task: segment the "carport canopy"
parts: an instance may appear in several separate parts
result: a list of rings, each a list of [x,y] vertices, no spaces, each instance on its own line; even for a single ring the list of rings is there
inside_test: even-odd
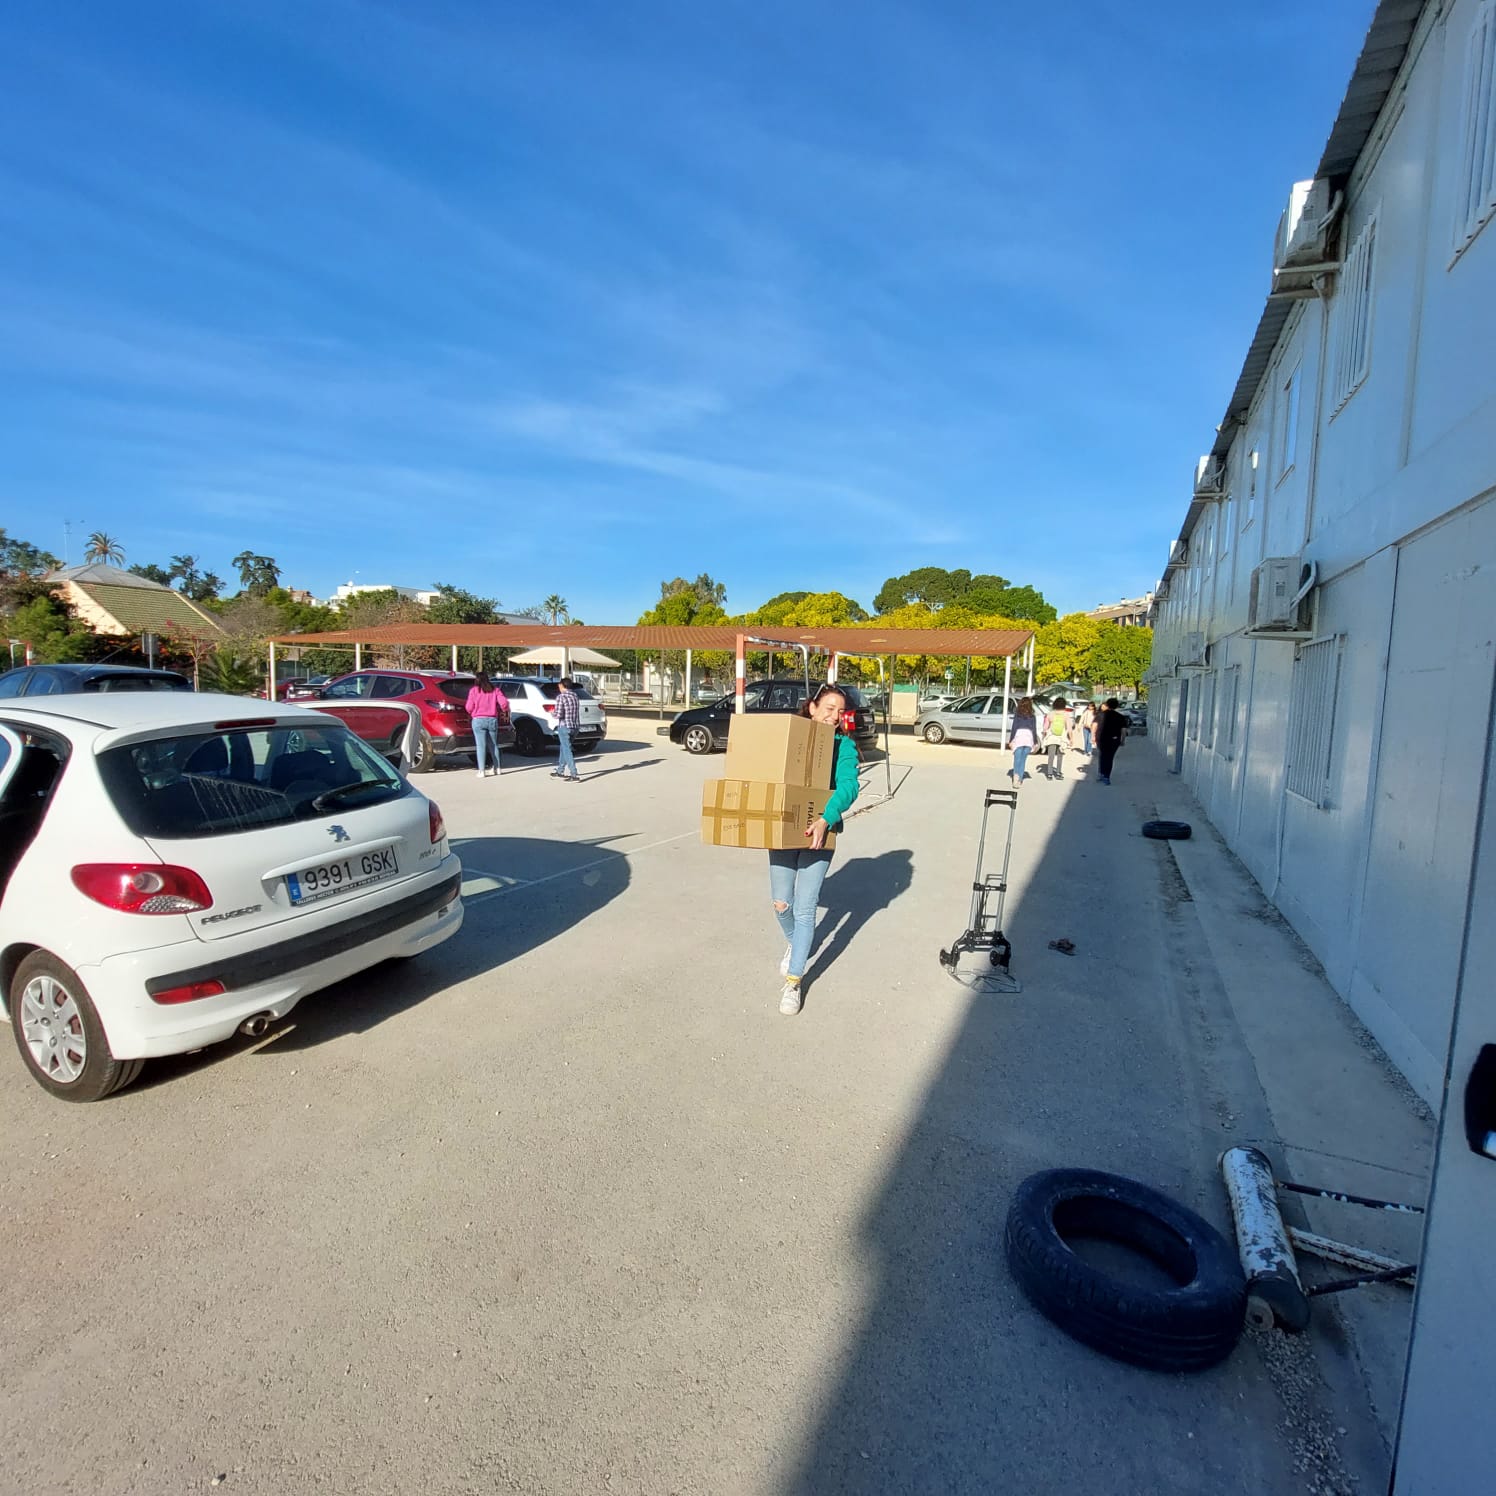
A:
[[[1031,629],[898,629],[877,624],[811,629],[725,625],[703,626],[630,626],[547,625],[538,622],[534,625],[398,623],[360,629],[289,634],[270,639],[270,644],[309,647],[332,645],[475,647],[497,648],[538,647],[650,650],[736,650],[740,639],[770,632],[777,647],[809,649],[812,653],[857,656],[926,655],[1007,658],[1024,651],[1033,637]]]

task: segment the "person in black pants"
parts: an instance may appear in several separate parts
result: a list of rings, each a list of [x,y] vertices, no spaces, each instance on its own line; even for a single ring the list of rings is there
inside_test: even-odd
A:
[[[1099,782],[1109,785],[1113,762],[1117,751],[1125,740],[1130,719],[1120,711],[1117,699],[1109,697],[1104,704],[1096,726],[1096,737],[1098,749]]]

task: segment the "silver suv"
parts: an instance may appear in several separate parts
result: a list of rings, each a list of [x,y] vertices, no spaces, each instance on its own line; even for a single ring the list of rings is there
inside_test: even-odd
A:
[[[558,682],[530,677],[496,677],[492,682],[509,700],[517,751],[524,756],[535,756],[558,745],[554,724],[555,701],[559,691]],[[579,752],[593,751],[607,735],[607,719],[605,709],[587,689],[578,685],[575,692],[578,698],[580,721],[579,729],[573,734],[573,748]]]

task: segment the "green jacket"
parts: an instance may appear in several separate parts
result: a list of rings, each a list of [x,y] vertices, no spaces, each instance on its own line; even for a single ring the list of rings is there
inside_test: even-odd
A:
[[[832,832],[842,830],[842,818],[858,797],[859,789],[858,769],[859,761],[856,745],[850,737],[838,733],[833,768],[833,788],[822,815]]]

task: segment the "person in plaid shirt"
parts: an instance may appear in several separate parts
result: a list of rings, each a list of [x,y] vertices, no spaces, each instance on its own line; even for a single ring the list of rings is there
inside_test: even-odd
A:
[[[552,776],[577,782],[579,777],[572,747],[572,735],[580,726],[579,702],[574,690],[574,683],[570,677],[563,677],[559,683],[559,690],[555,702],[554,721],[560,752],[558,767]]]

